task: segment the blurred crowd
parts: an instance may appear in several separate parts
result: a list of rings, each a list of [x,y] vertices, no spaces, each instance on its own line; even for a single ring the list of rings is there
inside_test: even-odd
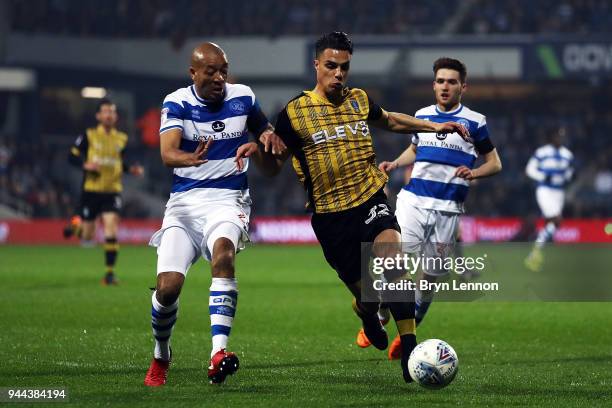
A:
[[[608,136],[612,130],[612,113],[596,113],[592,111],[585,115],[583,110],[572,110],[569,106],[565,112],[544,109],[551,106],[545,104],[542,111],[534,111],[534,101],[513,102],[507,101],[497,101],[494,108],[489,104],[481,107],[481,112],[487,113],[487,120],[492,139],[498,148],[503,162],[503,172],[493,178],[476,183],[473,193],[466,202],[467,211],[473,214],[494,216],[517,215],[540,215],[535,200],[534,182],[525,176],[525,166],[536,148],[548,142],[548,134],[563,125],[568,130],[567,137],[564,144],[574,153],[575,177],[567,188],[567,196],[564,215],[574,217],[604,217],[612,215],[612,184],[605,185],[603,180],[612,175],[612,146],[609,142]]]
[[[612,146],[609,142],[609,136],[612,132],[612,112],[599,111],[593,105],[586,110],[591,113],[585,114],[570,103],[561,101],[556,107],[543,100],[528,99],[520,101],[478,101],[468,106],[486,114],[492,140],[500,152],[504,167],[502,173],[490,179],[480,180],[474,184],[466,204],[467,212],[474,215],[493,216],[519,216],[538,215],[533,184],[525,175],[525,165],[535,149],[546,142],[546,133],[560,124],[568,129],[567,145],[575,154],[576,177],[569,187],[565,211],[566,216],[583,217],[604,217],[612,214]],[[67,164],[68,147],[75,137],[67,134],[64,145],[21,145],[10,138],[0,138],[0,187],[2,202],[18,200],[28,205],[35,217],[67,217],[74,211],[79,198],[79,172]],[[288,162],[279,177],[271,180],[261,175],[254,168],[249,171],[249,183],[254,201],[254,215],[304,215],[305,194]],[[168,196],[171,183],[171,171],[162,165],[156,148],[146,146],[137,135],[131,135],[130,160],[145,164],[148,176],[137,186],[163,202]],[[372,129],[378,161],[394,159],[407,145],[409,138]],[[145,206],[137,200],[127,203],[124,216],[150,217]],[[390,183],[391,201],[404,183],[404,174],[398,171],[392,174]],[[382,105],[391,108],[398,106],[397,102],[381,100]],[[423,100],[422,106],[432,102]]]
[[[90,37],[153,38],[172,38],[179,41],[188,37],[217,36],[257,35],[272,37],[291,35],[314,35],[333,30],[344,30],[353,34],[433,34],[441,32],[447,22],[458,19],[459,32],[473,34],[504,33],[608,33],[612,32],[612,6],[608,0],[513,0],[480,0],[462,3],[457,0],[428,1],[424,0],[337,0],[331,3],[324,0],[299,0],[287,1],[265,0],[210,0],[206,1],[178,0],[171,2],[156,0],[11,0],[11,22],[13,31],[32,33],[49,33]]]
[[[459,32],[467,34],[514,34],[521,33],[536,34],[540,33],[591,34],[603,34],[612,32],[612,3],[608,0],[515,0],[511,1],[497,0],[480,0],[469,11],[463,19]]]
[[[42,218],[66,218],[73,215],[77,209],[80,196],[82,177],[82,172],[68,164],[69,143],[75,139],[74,135],[66,136],[66,143],[50,145],[43,140],[36,144],[26,143],[20,143],[14,138],[0,135],[0,204],[5,204],[25,215]],[[150,215],[143,204],[136,200],[124,200],[122,214],[127,217],[146,218]],[[161,167],[151,159],[148,164],[152,169]],[[159,179],[149,178],[148,183],[155,184]],[[142,152],[136,156],[143,156]]]
[[[332,3],[322,0],[298,0],[285,2],[272,0],[210,0],[206,1],[182,0],[171,2],[156,0],[31,0],[27,2],[12,0],[12,27],[13,31],[33,33],[37,32],[84,36],[107,37],[177,37],[258,35],[274,37],[296,34],[315,34],[332,30],[346,30],[354,34],[365,33],[393,34],[404,33],[433,33],[440,29],[439,15],[453,11],[459,2],[455,0],[444,0],[433,2],[423,0],[407,2],[399,0],[338,0]]]
[[[65,160],[66,152],[49,148],[43,144],[19,144],[13,139],[5,137],[0,137],[0,203],[6,203],[26,214],[38,217],[66,217],[70,215],[75,204],[65,179],[57,176],[53,172],[54,164]],[[60,163],[60,168],[64,166]]]
[[[432,1],[374,0],[297,0],[284,2],[273,0],[176,0],[172,2],[157,0],[8,0],[11,30],[17,32],[112,38],[169,38],[179,42],[190,37],[256,35],[273,37],[292,35],[315,35],[332,30],[344,30],[354,34],[434,34],[446,31],[468,34],[569,33],[609,34],[612,30],[612,2],[605,0],[513,0]],[[487,115],[491,136],[500,153],[504,168],[501,174],[492,179],[476,182],[466,204],[469,214],[492,216],[525,216],[538,214],[531,181],[524,174],[525,165],[534,150],[545,142],[545,132],[560,123],[568,128],[567,144],[576,156],[576,177],[569,189],[565,214],[576,217],[609,216],[612,212],[612,151],[608,140],[612,130],[612,113],[608,108],[607,93],[591,86],[587,96],[568,98],[571,92],[547,96],[543,86],[542,98],[478,100],[469,107]],[[17,135],[0,135],[0,202],[38,217],[66,217],[72,214],[79,200],[79,172],[69,167],[66,157],[76,134],[68,134],[77,128],[79,133],[91,119],[91,111],[80,117],[66,117],[59,104],[42,104],[43,136],[50,134],[61,137],[48,145],[44,136],[34,145],[17,141]],[[288,163],[279,177],[270,182],[256,171],[250,171],[250,184],[254,202],[254,215],[303,215],[306,197]],[[143,134],[130,135],[129,158],[145,165],[148,177],[137,186],[162,203],[169,193],[171,172],[162,165],[157,150],[144,134],[146,129],[157,127],[138,124]],[[410,112],[431,103],[430,99],[420,100],[395,89],[372,89],[374,100],[391,109]],[[378,161],[393,159],[406,147],[407,139],[374,130]],[[151,216],[141,196],[126,202],[123,215],[141,217]],[[404,181],[402,172],[395,172],[390,181],[391,203]]]

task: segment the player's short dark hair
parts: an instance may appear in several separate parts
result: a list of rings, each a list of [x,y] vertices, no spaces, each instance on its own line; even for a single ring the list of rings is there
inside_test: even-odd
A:
[[[315,57],[317,57],[326,49],[330,49],[348,51],[351,55],[353,52],[353,44],[349,36],[344,32],[338,31],[325,34],[320,37],[315,44]]]
[[[104,105],[115,105],[115,104],[111,99],[107,98],[101,98],[97,105],[96,113],[99,113]]]
[[[546,132],[546,138],[548,142],[552,142],[558,139],[562,139],[562,132],[566,130],[566,127],[563,125],[554,125],[556,126],[549,127]]]
[[[436,75],[439,69],[449,69],[454,70],[459,72],[460,76],[461,83],[465,83],[467,74],[467,70],[465,64],[460,61],[456,59],[445,57],[437,59],[434,63],[433,68],[434,75]]]

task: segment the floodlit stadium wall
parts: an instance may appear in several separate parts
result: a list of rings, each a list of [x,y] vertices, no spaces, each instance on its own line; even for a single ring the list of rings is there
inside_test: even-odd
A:
[[[486,218],[465,216],[461,218],[461,233],[463,243],[518,241],[526,241],[529,234],[543,226],[543,219],[532,220],[517,218]],[[256,243],[277,244],[317,244],[316,237],[310,225],[310,217],[303,216],[299,217],[256,217],[251,222],[251,240]],[[59,220],[39,220],[23,221],[18,220],[0,221],[0,244],[52,244],[77,245],[77,240],[66,241],[62,238],[62,231],[66,221]],[[559,243],[612,243],[612,219],[566,219],[555,234],[555,241]],[[136,220],[124,219],[121,224],[118,235],[120,243],[139,244],[146,244],[161,224],[161,220]],[[104,241],[100,227],[96,239],[100,243]]]
[[[583,79],[612,76],[612,40],[607,36],[561,35],[513,35],[480,37],[465,35],[450,38],[421,36],[408,38],[404,36],[353,36],[357,51],[351,64],[351,76],[376,76],[387,75],[391,72],[401,73],[416,79],[429,79],[431,75],[431,62],[443,54],[469,61],[470,79],[536,80]],[[64,68],[100,70],[164,78],[184,78],[188,75],[185,66],[191,51],[202,39],[191,39],[177,49],[168,41],[158,39],[148,40],[88,39],[38,34],[30,35],[11,33],[6,40],[6,60],[13,66],[40,68]],[[299,80],[311,76],[314,38],[301,36],[273,39],[258,37],[226,37],[206,39],[222,45],[230,57],[232,75],[249,80],[263,80],[272,79],[283,81]],[[156,59],[154,64],[142,64],[152,58]]]

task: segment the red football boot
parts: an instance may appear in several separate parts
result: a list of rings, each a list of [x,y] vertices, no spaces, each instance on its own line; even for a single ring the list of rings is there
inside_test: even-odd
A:
[[[170,361],[168,361],[157,359],[153,359],[149,368],[145,376],[144,385],[154,387],[161,386],[165,384],[167,379],[167,374],[170,363]]]
[[[239,367],[239,358],[232,352],[228,352],[224,349],[221,349],[212,356],[208,370],[208,377],[211,384],[219,384],[224,382],[226,377],[235,373]]]

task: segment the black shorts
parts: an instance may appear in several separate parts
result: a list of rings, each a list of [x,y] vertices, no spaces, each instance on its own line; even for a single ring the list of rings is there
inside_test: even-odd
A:
[[[372,242],[383,230],[392,229],[400,232],[400,228],[394,215],[389,207],[386,195],[382,188],[366,202],[354,208],[340,212],[313,214],[311,222],[316,236],[321,245],[326,259],[330,266],[336,270],[340,279],[349,285],[361,280],[361,243]]]
[[[83,191],[81,197],[80,214],[83,219],[87,221],[92,221],[96,219],[99,214],[106,212],[113,212],[120,213],[122,203],[120,194],[116,193],[101,193],[89,192]]]

